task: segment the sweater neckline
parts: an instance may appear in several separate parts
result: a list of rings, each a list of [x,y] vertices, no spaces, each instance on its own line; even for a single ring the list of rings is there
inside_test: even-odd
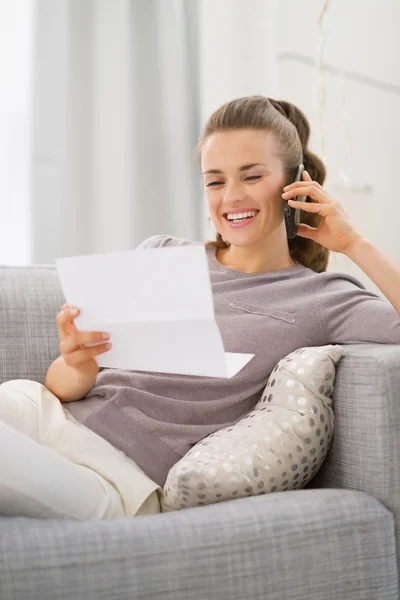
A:
[[[274,276],[282,274],[289,274],[298,272],[300,270],[306,268],[299,263],[294,266],[281,269],[277,271],[271,271],[263,273],[249,273],[235,270],[220,263],[216,255],[217,247],[215,246],[207,246],[206,248],[211,264],[216,271],[228,273],[232,275],[237,278],[252,277],[261,277]]]

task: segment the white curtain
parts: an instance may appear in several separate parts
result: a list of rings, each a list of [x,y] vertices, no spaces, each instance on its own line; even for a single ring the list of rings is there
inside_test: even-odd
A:
[[[30,223],[30,203],[31,181],[30,160],[32,109],[32,66],[33,5],[31,0],[21,0],[14,2],[7,0],[0,0],[0,264],[26,264],[30,259],[31,228]]]
[[[86,0],[82,2],[67,0],[38,0],[35,26],[33,170],[32,191],[32,263],[52,263],[56,257],[124,250],[136,247],[144,238],[154,234],[164,233],[195,239],[201,239],[202,198],[199,173],[195,161],[194,148],[199,129],[196,60],[195,15],[196,3],[177,1]]]

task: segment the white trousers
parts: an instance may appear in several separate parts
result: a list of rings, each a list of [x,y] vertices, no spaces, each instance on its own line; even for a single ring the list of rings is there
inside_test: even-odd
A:
[[[0,515],[27,516],[36,518],[107,519],[160,513],[161,487],[153,481],[128,457],[103,438],[75,420],[63,403],[42,384],[29,380],[11,380],[0,385]]]

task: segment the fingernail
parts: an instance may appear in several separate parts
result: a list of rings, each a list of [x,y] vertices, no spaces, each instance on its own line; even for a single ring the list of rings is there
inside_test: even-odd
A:
[[[107,333],[103,333],[102,336],[103,339],[109,339],[110,337],[111,336]]]
[[[78,314],[78,310],[77,309],[73,309],[72,308],[71,313],[75,315]]]

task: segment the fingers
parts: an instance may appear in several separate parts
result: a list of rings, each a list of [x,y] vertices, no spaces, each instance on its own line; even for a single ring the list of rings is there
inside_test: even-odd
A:
[[[73,322],[73,319],[77,317],[80,311],[76,308],[72,307],[68,307],[64,308],[64,306],[59,313],[57,315],[56,320],[57,324],[63,325],[69,321]]]
[[[60,346],[60,351],[66,363],[71,366],[81,368],[82,364],[98,355],[105,353],[111,348],[111,344],[107,341],[110,337],[108,332],[78,331],[74,323],[74,319],[80,314],[80,310],[65,303],[56,317],[56,321],[59,330]],[[87,347],[84,345],[89,343],[97,345]]]
[[[82,348],[82,345],[88,343],[93,343],[104,342],[109,339],[109,334],[102,332],[76,332],[64,338],[60,343],[60,351],[63,353],[67,353],[75,351],[77,349],[81,349],[86,350],[86,347]],[[91,347],[90,350],[94,349],[96,347]]]
[[[283,188],[287,190],[282,194],[282,199],[291,199],[297,196],[308,196],[313,200],[317,202],[324,203],[332,203],[333,201],[323,189],[316,186],[314,186],[314,182],[300,182],[291,185],[294,186],[289,189]]]
[[[62,354],[66,363],[70,366],[76,367],[80,367],[84,362],[96,356],[104,353],[108,351],[111,347],[111,343],[104,343],[106,344],[101,344],[87,348],[78,349],[71,352],[64,353]]]
[[[323,187],[316,181],[313,181],[307,171],[303,171],[302,176],[303,178],[304,179],[296,182],[293,182],[289,184],[282,189],[285,191],[291,190],[295,187],[306,187],[311,186],[323,191]]]
[[[292,208],[300,209],[310,213],[321,213],[332,207],[328,204],[323,204],[319,202],[310,203],[298,201],[292,200],[294,199],[289,199],[288,202]]]
[[[64,304],[61,311],[57,314],[56,319],[57,326],[58,324],[60,341],[70,334],[77,332],[76,327],[74,323],[74,319],[79,315],[79,308],[76,314],[73,313],[73,308],[67,308],[68,305]]]

